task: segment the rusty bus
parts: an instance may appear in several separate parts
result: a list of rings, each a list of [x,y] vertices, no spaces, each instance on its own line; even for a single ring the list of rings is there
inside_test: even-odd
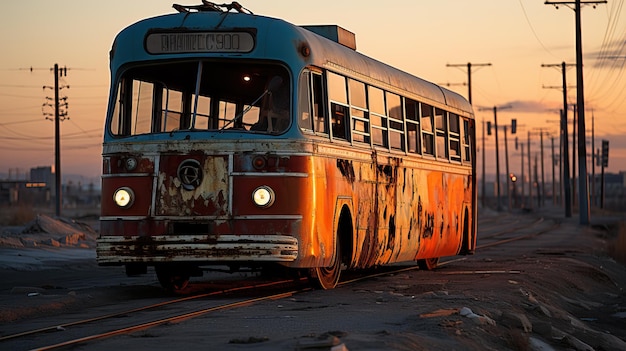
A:
[[[308,274],[312,281],[325,290],[337,286],[342,269],[359,269],[405,261],[416,261],[422,268],[434,269],[440,257],[474,253],[476,237],[475,124],[471,105],[460,95],[358,53],[354,34],[338,26],[297,26],[279,19],[255,15],[237,3],[218,5],[206,1],[196,6],[173,5],[178,13],[142,20],[122,30],[115,38],[110,55],[111,83],[103,149],[101,232],[97,242],[97,262],[101,265],[124,265],[128,275],[146,273],[153,266],[160,283],[167,289],[180,290],[207,266],[226,266],[234,271],[240,268],[269,269],[281,266]]]

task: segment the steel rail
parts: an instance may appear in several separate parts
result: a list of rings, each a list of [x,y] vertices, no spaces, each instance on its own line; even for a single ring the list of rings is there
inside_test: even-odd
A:
[[[291,296],[304,290],[293,291],[266,296],[257,298],[249,299],[203,309],[153,321],[118,329],[103,333],[70,340],[52,345],[32,349],[36,351],[43,351],[56,349],[62,347],[79,344],[84,342],[96,340],[118,335],[126,334],[150,328],[156,326],[168,323],[174,323],[197,317],[211,312],[249,305],[255,303],[268,300],[280,299]]]
[[[513,228],[511,228],[494,233],[488,236],[481,237],[480,239],[488,239],[499,236],[503,234],[511,233],[518,230],[530,228],[544,221],[544,217],[541,217],[536,221],[527,225],[524,225]]]
[[[268,287],[293,282],[293,280],[284,280],[282,281],[272,282],[260,284],[242,286],[195,295],[185,297],[140,307],[129,310],[121,311],[95,317],[82,320],[55,325],[8,335],[0,337],[0,341],[4,341],[21,337],[58,330],[60,328],[66,328],[74,326],[87,324],[107,319],[119,317],[138,312],[145,311],[165,306],[202,298],[223,295],[230,293],[238,292],[255,289]]]

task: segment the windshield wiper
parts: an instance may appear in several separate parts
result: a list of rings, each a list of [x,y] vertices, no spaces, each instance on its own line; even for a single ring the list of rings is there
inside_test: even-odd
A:
[[[255,104],[267,95],[277,90],[283,83],[283,79],[279,76],[274,76],[270,81],[267,86],[266,90],[254,101],[245,109],[237,115],[231,120],[226,123],[218,132],[222,132],[224,129],[244,116],[249,110],[253,108]]]

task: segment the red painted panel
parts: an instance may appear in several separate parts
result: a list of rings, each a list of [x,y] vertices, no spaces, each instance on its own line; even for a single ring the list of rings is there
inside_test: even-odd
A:
[[[102,179],[102,205],[101,212],[102,216],[148,216],[152,198],[152,177],[107,177]],[[133,204],[128,208],[121,208],[115,204],[113,197],[114,192],[121,187],[128,187],[134,192],[135,198]]]

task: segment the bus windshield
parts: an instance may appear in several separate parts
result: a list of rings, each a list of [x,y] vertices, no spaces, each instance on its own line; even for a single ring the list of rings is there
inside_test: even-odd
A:
[[[290,124],[290,89],[287,71],[282,66],[262,64],[204,61],[184,61],[139,65],[128,68],[118,80],[115,106],[110,124],[110,131],[114,136],[121,137],[145,134],[170,133],[181,130],[188,131],[228,131],[233,130],[241,132],[276,134],[284,133]]]

